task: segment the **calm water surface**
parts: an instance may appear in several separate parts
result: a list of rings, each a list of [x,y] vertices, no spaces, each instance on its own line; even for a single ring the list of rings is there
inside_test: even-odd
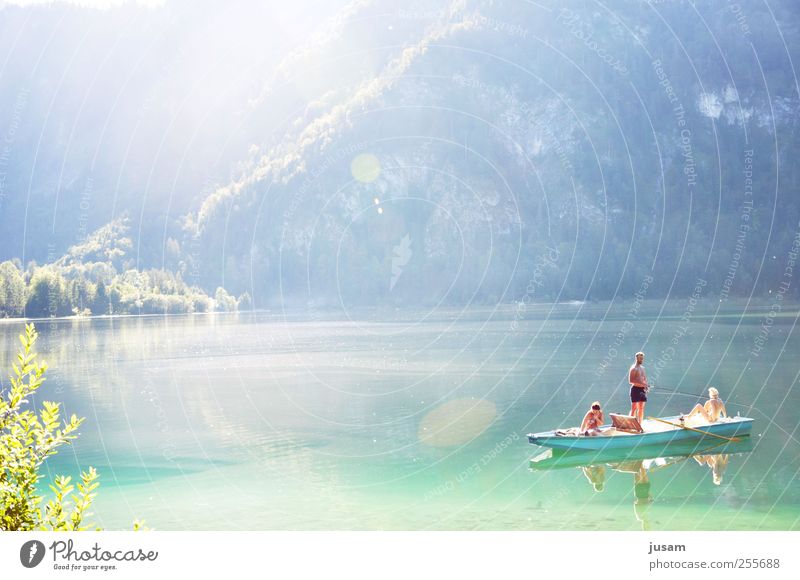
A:
[[[667,303],[567,304],[423,312],[369,311],[339,315],[263,313],[205,316],[39,321],[40,351],[50,366],[49,379],[36,398],[64,401],[67,412],[87,417],[79,440],[47,462],[50,475],[96,466],[102,482],[93,520],[107,529],[128,529],[135,517],[161,529],[800,529],[798,412],[797,308],[786,306],[767,328],[764,308],[718,310],[714,302],[690,308],[686,300]],[[687,393],[702,393],[708,384],[718,386],[731,411],[756,418],[751,444],[741,452],[623,463],[591,468],[529,469],[529,459],[542,450],[527,444],[525,433],[577,424],[593,399],[601,401],[609,411],[628,411],[626,374],[634,352],[644,349],[651,382]],[[689,410],[697,399],[655,389],[646,414],[667,415]],[[3,369],[9,369],[21,322],[0,323]]]

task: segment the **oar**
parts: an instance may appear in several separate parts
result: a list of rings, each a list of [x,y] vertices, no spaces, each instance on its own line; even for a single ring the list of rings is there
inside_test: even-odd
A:
[[[670,425],[674,427],[679,427],[688,430],[707,435],[721,439],[731,442],[737,442],[742,439],[735,437],[730,438],[705,431],[680,424],[673,423],[659,418],[652,417],[648,417],[649,420],[653,420]]]

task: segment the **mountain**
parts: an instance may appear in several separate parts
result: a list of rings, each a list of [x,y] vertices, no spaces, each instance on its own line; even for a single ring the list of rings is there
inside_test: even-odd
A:
[[[255,307],[290,305],[323,307],[406,306],[633,297],[693,296],[720,299],[778,292],[798,297],[792,269],[800,239],[797,154],[800,95],[796,74],[799,17],[792,1],[772,2],[768,11],[720,0],[702,3],[620,0],[611,6],[589,1],[558,2],[476,1],[395,2],[360,0],[347,3],[300,2],[288,7],[259,3],[166,2],[153,8],[129,3],[98,11],[63,4],[44,7],[4,7],[0,13],[2,75],[0,127],[11,150],[0,157],[0,258],[49,261],[125,211],[131,218],[132,267],[173,270],[209,292],[222,286],[234,294],[251,293]]]

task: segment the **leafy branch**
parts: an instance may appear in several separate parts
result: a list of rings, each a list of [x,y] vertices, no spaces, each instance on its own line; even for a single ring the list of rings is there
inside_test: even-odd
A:
[[[37,489],[42,465],[47,458],[56,454],[60,446],[71,443],[84,420],[73,414],[68,420],[60,421],[60,405],[54,402],[44,401],[39,412],[23,408],[29,404],[29,398],[44,384],[47,365],[38,361],[38,356],[34,349],[38,336],[33,324],[26,324],[25,333],[19,336],[21,345],[13,369],[8,393],[0,393],[0,530],[35,530],[72,531],[89,529],[84,523],[99,486],[97,473],[93,467],[81,474],[81,482],[77,484],[77,493],[70,495],[74,490],[70,477],[57,476],[50,488],[56,496],[46,505],[44,517],[40,505],[43,499]]]

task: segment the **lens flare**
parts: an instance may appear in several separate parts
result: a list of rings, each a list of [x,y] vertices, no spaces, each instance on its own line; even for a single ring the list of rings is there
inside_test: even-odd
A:
[[[477,437],[486,430],[495,418],[497,413],[496,406],[490,401],[479,399],[457,399],[443,404],[429,412],[421,421],[418,432],[418,436],[421,442],[434,447],[447,447],[456,446],[467,442]]]
[[[374,181],[379,177],[381,170],[380,162],[375,155],[364,153],[355,157],[351,163],[351,173],[356,180],[363,183],[370,183]]]

